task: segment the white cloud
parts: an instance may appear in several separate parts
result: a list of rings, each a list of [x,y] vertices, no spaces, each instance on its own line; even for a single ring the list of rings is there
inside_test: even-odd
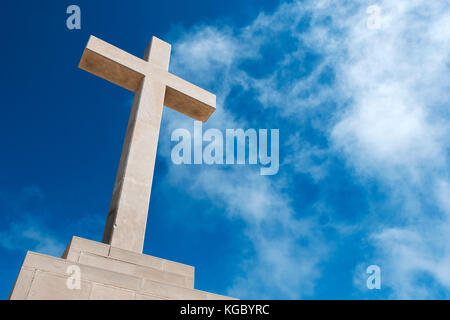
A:
[[[442,198],[448,179],[448,115],[445,111],[450,100],[449,82],[450,38],[448,31],[438,32],[448,23],[449,7],[446,1],[378,1],[382,11],[382,28],[378,30],[365,30],[360,27],[366,18],[363,14],[350,17],[346,22],[353,24],[345,38],[347,57],[342,58],[336,65],[340,73],[340,90],[345,91],[351,99],[348,107],[341,114],[330,135],[337,149],[343,151],[347,159],[361,176],[375,178],[391,191],[391,199],[397,203],[397,216],[390,219],[381,213],[377,228],[380,233],[372,233],[370,239],[377,250],[378,258],[384,262],[385,283],[393,289],[393,298],[433,298],[433,286],[428,282],[422,284],[418,282],[424,273],[437,282],[436,287],[450,288],[449,277],[450,247],[448,239],[449,220],[430,210],[432,203],[438,201],[445,207]]]
[[[321,233],[314,219],[296,216],[290,204],[291,200],[283,189],[286,183],[281,176],[269,178],[258,175],[252,168],[212,168],[196,171],[194,182],[175,167],[169,167],[169,181],[174,185],[190,185],[189,192],[194,197],[206,197],[213,203],[218,203],[223,213],[231,219],[238,219],[245,222],[244,234],[252,243],[254,254],[245,261],[241,261],[245,277],[237,279],[229,289],[229,294],[241,298],[281,297],[300,298],[313,294],[316,280],[322,275],[318,264],[325,259],[328,248],[323,241]],[[260,15],[253,24],[235,33],[231,32],[229,28],[221,29],[205,26],[185,33],[181,39],[174,43],[173,72],[186,78],[215,92],[218,98],[218,109],[205,127],[228,128],[249,128],[249,122],[232,113],[227,107],[227,98],[232,86],[239,86],[245,89],[253,88],[259,92],[268,94],[256,96],[264,107],[275,107],[274,103],[282,102],[283,94],[296,95],[287,88],[279,94],[276,89],[277,73],[265,79],[257,79],[251,76],[239,64],[249,58],[267,63],[259,53],[261,46],[265,45],[285,27],[286,21],[280,29],[276,26],[286,17],[294,17],[288,11],[289,5],[273,20],[273,16]],[[180,127],[192,130],[192,122],[168,111],[165,131]],[[161,142],[165,156],[169,157],[167,142]],[[285,65],[290,58],[285,56]],[[256,112],[260,106],[254,106]]]
[[[285,146],[289,146],[291,150],[290,154],[285,157],[285,164],[290,165],[295,172],[303,173],[309,175],[316,183],[325,178],[328,174],[328,167],[330,163],[330,151],[326,148],[322,148],[307,142],[305,138],[298,134],[294,134],[287,142]]]
[[[18,194],[4,193],[0,192],[0,203],[1,209],[5,212],[3,224],[0,230],[0,247],[7,250],[24,252],[28,251],[32,251],[57,257],[61,256],[68,243],[68,235],[62,236],[58,233],[66,228],[64,226],[56,230],[51,227],[57,221],[58,215],[50,214],[46,208],[45,195],[39,187],[35,186],[24,187]],[[70,230],[83,233],[78,235],[88,235],[87,239],[93,234],[101,235],[101,233],[104,222],[101,215],[88,214],[78,215],[76,220],[70,224]],[[68,222],[63,219],[62,223]]]
[[[282,192],[283,182],[279,180],[273,181],[267,177],[261,176],[251,170],[236,167],[224,169],[214,167],[196,171],[194,182],[191,174],[186,174],[187,170],[183,170],[173,166],[173,172],[169,174],[170,183],[174,185],[181,185],[188,186],[187,192],[194,198],[206,198],[213,204],[217,204],[217,214],[224,214],[230,219],[245,222],[244,232],[246,237],[252,242],[254,254],[244,261],[235,261],[243,265],[245,277],[236,279],[229,289],[227,294],[241,298],[269,298],[275,295],[294,299],[313,294],[316,280],[320,277],[321,273],[318,263],[325,259],[328,248],[323,242],[321,230],[317,227],[316,219],[294,217],[295,213],[290,205],[290,198]]]
[[[442,13],[437,13],[437,7],[442,7],[443,2],[412,2],[408,5],[403,1],[390,2],[386,1],[379,4],[382,9],[383,25],[382,30],[369,30],[362,28],[353,28],[346,38],[348,59],[343,59],[338,66],[341,75],[339,88],[351,96],[352,102],[332,131],[332,137],[336,144],[346,152],[355,166],[363,170],[383,170],[389,175],[398,173],[402,175],[409,174],[416,178],[420,177],[424,165],[430,162],[432,167],[445,165],[446,158],[445,149],[448,130],[434,109],[432,92],[448,100],[448,80],[441,82],[448,70],[448,37],[442,36],[429,40],[430,30],[436,29],[435,17],[424,18],[417,15],[418,11],[433,12],[439,17]],[[356,26],[363,24],[367,16],[361,15],[352,18],[348,21]],[[442,47],[436,48],[436,40]]]
[[[383,267],[382,271],[383,277],[382,281],[387,283],[394,291],[394,297],[404,299],[427,299],[435,297],[434,287],[428,281],[420,282],[427,276],[431,276],[438,284],[444,288],[450,287],[450,251],[447,244],[442,243],[442,239],[445,239],[450,229],[447,220],[442,226],[435,226],[437,221],[433,221],[428,227],[422,226],[421,230],[413,228],[389,228],[385,229],[379,234],[372,235],[372,241],[374,242],[383,262]]]
[[[0,246],[8,250],[19,251],[33,251],[54,256],[61,256],[66,246],[56,237],[52,235],[50,231],[45,228],[35,219],[29,219],[31,218],[26,216],[22,219],[12,223],[4,230],[0,231],[0,237],[2,240]]]
[[[450,185],[449,181],[443,180],[439,180],[437,184],[437,190],[435,191],[437,195],[438,200],[438,204],[442,211],[445,212],[449,219],[450,219]]]
[[[223,29],[219,30],[213,27],[205,26],[206,27],[196,29],[187,36],[175,44],[173,62],[171,66],[176,70],[184,69],[184,71],[194,75],[194,79],[204,83],[208,83],[214,80],[220,70],[223,72],[230,68],[238,55],[243,54],[238,52],[239,49],[230,29]]]
[[[261,14],[247,27],[235,30],[228,27],[201,26],[183,34],[174,45],[174,72],[214,91],[218,97],[218,110],[207,125],[220,128],[245,127],[252,119],[244,120],[227,107],[227,97],[234,86],[255,91],[259,105],[249,107],[260,113],[261,107],[275,110],[287,125],[299,127],[313,115],[316,119],[313,128],[317,134],[327,138],[331,148],[305,143],[288,143],[284,146],[291,152],[284,163],[299,172],[307,173],[317,182],[326,177],[329,163],[335,155],[341,156],[355,169],[355,176],[363,186],[367,178],[377,180],[391,195],[386,203],[399,212],[390,219],[382,212],[367,215],[378,233],[368,229],[369,239],[377,252],[377,257],[390,272],[384,284],[392,288],[394,297],[423,297],[434,295],[426,285],[416,292],[418,272],[427,272],[440,286],[449,287],[447,266],[450,258],[448,235],[450,220],[439,215],[448,211],[448,166],[450,79],[448,75],[450,60],[450,13],[447,1],[377,1],[381,10],[381,30],[370,30],[366,27],[368,2],[346,2],[342,4],[324,0],[282,4],[273,14]],[[303,227],[316,228],[315,221],[296,217],[289,201],[295,196],[270,180],[245,171],[236,174],[224,168],[200,174],[196,183],[196,191],[201,190],[209,197],[225,204],[227,214],[245,221],[248,227],[247,231],[257,253],[257,258],[246,265],[248,277],[238,281],[231,291],[246,297],[252,289],[261,292],[280,291],[290,297],[302,297],[314,291],[314,281],[320,277],[319,263],[325,259],[328,247],[319,230],[313,234]],[[251,75],[241,63],[245,61],[261,62],[261,69],[268,63],[261,50],[267,46],[276,47],[286,33],[287,37],[277,51],[279,59],[262,76]],[[264,227],[264,220],[279,224],[281,236],[270,235]],[[186,121],[170,112],[169,128],[186,127]],[[307,53],[313,52],[320,57],[310,70],[305,69]],[[336,79],[327,84],[322,81],[324,72],[331,68]],[[306,247],[298,246],[297,239],[304,236],[311,244]],[[440,212],[431,215],[429,208],[437,203]],[[292,141],[302,136],[292,133]],[[182,181],[183,177],[175,177],[175,183]],[[298,28],[298,23],[311,26]],[[429,255],[438,251],[440,255]]]

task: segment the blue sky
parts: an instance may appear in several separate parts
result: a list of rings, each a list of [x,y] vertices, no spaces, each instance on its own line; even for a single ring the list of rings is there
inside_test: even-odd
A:
[[[76,68],[90,34],[141,58],[152,34],[172,44],[170,71],[216,94],[217,110],[203,128],[280,129],[280,169],[276,176],[260,176],[258,166],[175,165],[170,160],[171,132],[178,128],[193,129],[193,120],[168,109],[164,110],[150,206],[144,253],[196,266],[196,288],[240,298],[305,299],[338,299],[423,298],[448,299],[450,295],[450,202],[449,155],[450,51],[450,6],[446,0],[304,1],[154,1],[5,1],[1,26],[3,43],[2,58],[5,77],[1,81],[2,115],[0,119],[2,146],[0,185],[0,298],[7,299],[27,250],[59,256],[74,234],[100,242],[133,97],[132,93]],[[81,30],[66,29],[66,7],[72,3],[81,6]],[[366,289],[366,267],[377,264],[381,269],[381,290]],[[367,28],[369,5],[380,7],[380,29]]]

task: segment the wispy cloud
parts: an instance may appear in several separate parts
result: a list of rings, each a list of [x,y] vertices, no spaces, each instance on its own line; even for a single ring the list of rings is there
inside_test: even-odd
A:
[[[338,122],[333,127],[331,137],[335,147],[343,151],[345,156],[361,178],[375,178],[390,191],[395,217],[381,212],[377,213],[376,228],[368,231],[370,240],[376,249],[378,257],[383,262],[386,273],[385,282],[394,289],[392,297],[403,298],[434,297],[436,286],[449,289],[450,246],[448,239],[449,219],[432,204],[442,198],[442,185],[448,184],[448,150],[449,140],[448,123],[449,81],[448,75],[450,58],[449,53],[450,38],[446,29],[449,20],[450,6],[444,1],[379,1],[378,4],[382,11],[381,29],[368,31],[362,28],[367,18],[363,15],[355,15],[346,21],[354,25],[345,39],[346,57],[337,64],[340,74],[339,89],[347,93],[352,101],[340,114]],[[418,282],[424,273],[437,282],[434,286],[431,281]]]
[[[0,206],[4,212],[2,218],[3,226],[0,230],[0,247],[8,250],[25,252],[29,250],[51,255],[57,256],[61,255],[65,247],[61,240],[47,225],[44,218],[46,212],[43,205],[45,197],[41,189],[36,186],[25,187],[16,195],[5,194],[1,197]]]
[[[8,250],[19,251],[33,251],[54,256],[60,256],[63,252],[66,245],[63,243],[47,229],[38,223],[37,219],[30,219],[29,218],[19,222],[15,222],[9,225],[6,230],[0,230],[0,237],[2,240],[0,246]]]
[[[16,195],[11,192],[0,194],[0,209],[2,212],[2,226],[0,229],[0,248],[7,250],[24,252],[29,251],[33,251],[54,256],[61,256],[71,236],[76,235],[98,240],[103,230],[104,222],[102,215],[86,213],[80,214],[75,221],[60,220],[61,216],[50,211],[47,206],[48,204],[44,192],[37,186],[23,187]],[[56,230],[54,226],[60,223],[65,223]]]
[[[329,175],[330,163],[337,165],[342,158],[348,165],[355,180],[363,188],[374,179],[387,192],[387,198],[380,203],[369,199],[372,210],[362,215],[357,227],[359,231],[367,224],[366,237],[376,254],[368,258],[382,262],[386,273],[384,285],[392,289],[393,297],[433,297],[435,286],[449,288],[450,252],[448,233],[450,226],[448,215],[449,183],[448,166],[450,79],[448,75],[450,60],[450,9],[447,1],[376,1],[381,10],[381,29],[368,29],[366,8],[374,3],[345,1],[341,3],[323,0],[285,3],[272,13],[261,13],[247,26],[239,29],[220,25],[201,25],[189,30],[180,30],[174,45],[174,71],[218,94],[218,110],[208,125],[215,127],[243,127],[255,124],[254,115],[264,119],[263,109],[274,123],[281,124],[288,131],[283,147],[286,157],[278,177],[271,180],[255,176],[243,170],[235,174],[226,168],[200,173],[195,188],[224,204],[227,215],[239,218],[246,222],[248,236],[252,241],[256,255],[245,266],[247,277],[237,280],[230,292],[242,297],[280,292],[288,297],[301,297],[312,293],[317,279],[321,277],[319,265],[326,260],[326,252],[333,248],[314,219],[310,219],[291,203],[300,191],[290,187],[297,176],[282,173],[288,171],[308,175],[319,187]],[[245,112],[240,113],[234,105],[232,90],[238,88],[251,95],[252,103],[247,103]],[[177,115],[170,113],[170,128],[186,127]],[[422,272],[427,273],[436,283],[416,284]],[[356,230],[346,221],[336,221],[336,230]],[[305,247],[298,243],[302,236],[309,244]],[[319,199],[315,209],[326,205]],[[270,232],[275,226],[279,229],[277,233]],[[178,183],[182,177],[171,177]]]

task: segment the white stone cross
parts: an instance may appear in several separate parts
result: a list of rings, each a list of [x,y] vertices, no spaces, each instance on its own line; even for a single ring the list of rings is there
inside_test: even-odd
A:
[[[112,197],[102,241],[116,247],[136,252],[142,253],[156,156],[163,104],[197,120],[205,122],[215,110],[216,100],[215,95],[181,79],[168,72],[171,45],[157,38],[153,37],[144,54],[144,59],[140,59],[91,35],[78,67],[134,92],[135,94]]]

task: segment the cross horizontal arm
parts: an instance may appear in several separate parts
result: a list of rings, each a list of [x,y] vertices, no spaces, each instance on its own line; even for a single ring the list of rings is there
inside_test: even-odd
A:
[[[206,122],[214,111],[216,110],[216,96],[209,92],[172,74],[168,72],[164,72],[164,75],[160,75],[165,79],[163,81],[166,85],[166,90],[165,94],[164,105],[197,120]]]
[[[148,68],[146,61],[132,55],[104,41],[93,36],[90,37],[78,67],[116,84],[134,92],[138,90]]]
[[[85,49],[78,67],[136,93],[140,88],[144,77],[149,76],[155,80],[164,84],[165,88],[164,105],[197,120],[205,122],[207,121],[216,108],[216,97],[215,95],[172,74],[167,71],[170,54],[170,45],[156,38],[152,38],[152,42],[147,51],[145,60],[134,56],[98,38],[91,36]]]

